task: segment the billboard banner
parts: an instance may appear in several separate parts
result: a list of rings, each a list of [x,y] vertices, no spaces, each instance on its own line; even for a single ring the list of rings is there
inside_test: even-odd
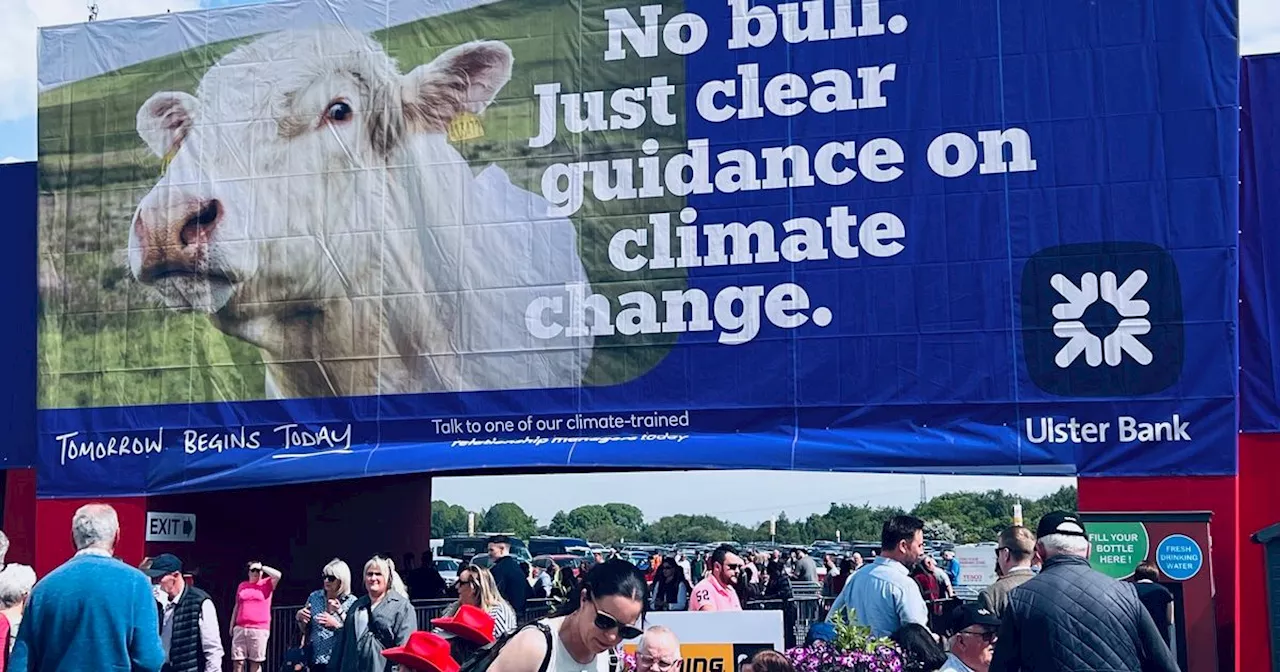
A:
[[[1024,1],[954,0],[651,3],[610,0],[295,1],[42,30],[40,45],[41,262],[63,277],[40,318],[40,484],[44,495],[169,492],[428,470],[588,467],[742,468],[1000,473],[1233,473],[1236,422],[1237,46],[1235,5],[1227,0]]]
[[[1275,268],[1280,254],[1280,232],[1276,229],[1280,218],[1280,55],[1245,57],[1242,62],[1241,100],[1241,191],[1240,220],[1241,264],[1240,346],[1241,366],[1240,423],[1242,431],[1270,433],[1280,431],[1280,325],[1280,319],[1268,294],[1269,281],[1280,269]]]
[[[32,162],[0,162],[0,203],[4,204],[0,219],[7,236],[7,244],[0,248],[0,281],[7,290],[5,301],[10,318],[0,322],[0,342],[7,351],[15,354],[6,368],[6,382],[0,389],[0,428],[6,439],[0,446],[0,469],[28,468],[34,465],[37,434],[33,418],[36,411],[36,358],[30,355],[36,346],[37,284],[46,285],[50,278],[38,272],[36,259],[32,252],[37,244],[37,164]]]

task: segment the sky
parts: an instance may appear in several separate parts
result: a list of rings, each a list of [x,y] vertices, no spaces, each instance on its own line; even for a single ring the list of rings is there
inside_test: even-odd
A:
[[[673,514],[711,515],[737,523],[755,525],[784,510],[792,521],[827,511],[832,503],[910,508],[920,502],[920,475],[773,471],[702,471],[694,472],[457,477],[433,479],[432,498],[463,506],[473,512],[503,501],[514,501],[542,524],[548,524],[556,512],[588,504],[627,503],[640,507],[649,522]],[[1077,481],[1073,478],[1043,477],[929,476],[924,480],[927,498],[948,492],[1001,489],[1033,500]]]
[[[500,501],[515,501],[545,524],[556,511],[590,503],[623,502],[639,506],[650,519],[677,513],[704,513],[751,525],[783,510],[794,519],[825,511],[832,502],[910,507],[920,499],[919,476],[747,471],[539,476],[507,476],[436,479],[434,496],[476,510]],[[0,44],[6,45],[6,58],[0,60],[0,162],[33,160],[36,155],[36,27],[80,22],[87,18],[86,0],[0,0]],[[1280,0],[1239,0],[1242,54],[1280,53]],[[925,482],[929,497],[948,491],[1000,489],[1034,498],[1075,482],[1067,478],[929,476]],[[247,3],[257,0],[98,0],[99,20]]]

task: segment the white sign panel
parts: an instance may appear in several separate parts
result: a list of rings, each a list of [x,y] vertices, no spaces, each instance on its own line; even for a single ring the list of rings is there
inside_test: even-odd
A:
[[[146,542],[194,542],[196,531],[196,518],[195,514],[179,513],[147,512]]]
[[[682,644],[724,644],[741,643],[772,644],[776,651],[784,650],[782,611],[772,610],[734,612],[652,612],[646,616],[646,626],[663,625],[671,629]]]
[[[954,550],[960,565],[960,575],[959,584],[963,586],[971,586],[983,588],[992,584],[997,580],[996,567],[995,544],[972,544],[956,546]]]

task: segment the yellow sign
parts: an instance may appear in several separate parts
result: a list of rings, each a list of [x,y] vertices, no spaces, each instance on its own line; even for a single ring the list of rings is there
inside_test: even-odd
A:
[[[469,113],[461,113],[449,123],[447,130],[447,137],[450,142],[461,142],[478,138],[484,136],[484,129],[478,117]]]
[[[773,649],[772,645],[764,644],[702,643],[681,645],[681,656],[683,660],[681,672],[735,672],[740,668],[740,664],[750,659],[759,650]],[[624,644],[624,653],[634,655],[637,648],[635,644]]]

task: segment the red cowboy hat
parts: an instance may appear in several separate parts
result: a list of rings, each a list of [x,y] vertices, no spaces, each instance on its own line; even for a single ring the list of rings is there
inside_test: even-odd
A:
[[[432,625],[446,632],[456,635],[476,644],[487,645],[495,642],[494,633],[495,621],[488,613],[473,605],[461,605],[456,613],[450,617],[443,617],[432,620]]]
[[[445,640],[437,635],[423,631],[414,631],[409,637],[405,645],[384,649],[381,654],[386,660],[412,669],[428,672],[458,672],[460,667],[451,654],[451,647]]]

